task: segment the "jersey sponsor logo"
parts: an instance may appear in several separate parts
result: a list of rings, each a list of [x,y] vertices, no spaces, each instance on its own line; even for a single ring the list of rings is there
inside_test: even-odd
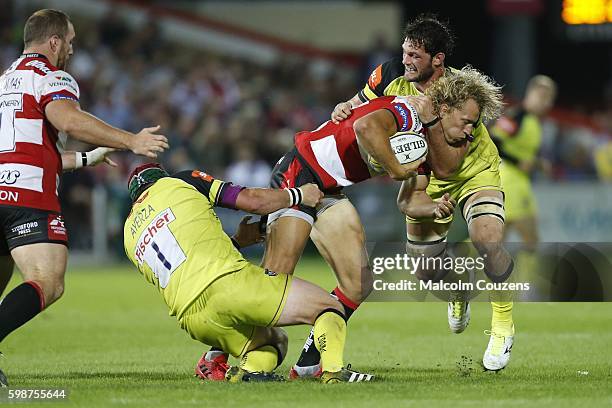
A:
[[[58,81],[54,82],[50,82],[48,85],[49,88],[59,89],[63,89],[68,88],[74,92],[75,94],[79,92],[78,91],[74,85],[73,86],[71,82],[63,81]]]
[[[402,106],[395,104],[397,105],[393,105],[395,110],[399,113],[402,118],[402,125],[399,131],[407,131],[410,126],[409,120],[408,118],[408,114],[405,109],[401,107]]]
[[[405,98],[400,97],[396,97],[392,102],[404,120],[404,124],[401,131],[411,131],[418,132],[422,131],[422,126],[415,107],[409,103]]]
[[[147,221],[151,214],[155,212],[155,208],[150,205],[142,208],[135,213],[130,229],[132,237],[134,237],[140,227]]]
[[[0,190],[0,201],[3,201],[18,202],[19,198],[19,194],[18,192],[10,191]]]
[[[0,109],[5,108],[13,108],[20,109],[21,105],[21,99],[20,99],[14,98],[16,99],[6,99],[0,100]],[[1,120],[1,115],[0,118]]]
[[[191,175],[195,178],[200,178],[205,181],[210,182],[211,182],[215,179],[213,177],[208,174],[207,173],[196,170],[194,170]]]
[[[6,184],[11,186],[11,187],[31,190],[39,192],[43,192],[43,168],[26,164],[14,163],[2,163],[0,166],[0,174],[1,179],[0,184]]]
[[[10,185],[15,184],[20,175],[20,172],[16,170],[3,170],[1,171],[0,172],[0,184],[5,184]]]
[[[379,65],[371,74],[368,80],[368,84],[370,88],[374,89],[381,83],[382,79],[382,65]]]
[[[187,259],[185,253],[168,225],[176,219],[171,209],[167,207],[153,219],[142,233],[135,247],[134,257],[138,260],[139,269],[142,264],[146,263],[149,267],[154,275],[158,280],[160,288],[165,289],[168,285],[172,275]]]
[[[136,246],[135,255],[141,265],[144,261],[144,256],[147,248],[151,246],[155,237],[159,233],[170,223],[176,219],[171,209],[167,208],[153,219],[148,225],[141,235]]]
[[[41,71],[46,74],[50,74],[52,72],[47,66],[44,62],[37,60],[33,60],[28,62],[24,65],[33,67]]]
[[[53,101],[58,100],[66,100],[79,101],[75,98],[70,96],[60,95],[54,95],[52,98]]]
[[[65,226],[62,215],[56,214],[48,214],[48,235],[49,239],[53,239],[66,240],[67,236],[67,232]]]

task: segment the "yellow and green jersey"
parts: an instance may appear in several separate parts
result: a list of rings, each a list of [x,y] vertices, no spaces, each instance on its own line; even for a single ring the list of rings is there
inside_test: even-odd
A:
[[[490,137],[484,123],[480,122],[473,132],[474,139],[470,144],[468,151],[456,172],[443,180],[436,179],[432,174],[427,192],[441,191],[459,187],[463,183],[485,170],[489,169],[496,171],[499,165],[500,159],[497,149]],[[387,95],[404,96],[421,94],[413,83],[404,78],[405,67],[398,56],[380,65],[373,71],[364,87],[358,94],[360,99],[365,102],[375,98]],[[455,69],[448,68],[445,74],[450,75]]]
[[[491,133],[498,147],[500,154],[505,163],[509,163],[515,165],[519,162],[524,161],[533,161],[536,157],[540,148],[542,136],[540,121],[537,116],[527,113],[523,109],[519,109],[502,116],[491,129]]]
[[[222,276],[236,272],[249,265],[224,232],[213,207],[218,206],[234,208],[237,196],[241,188],[213,178],[205,173],[195,170],[180,172],[170,177],[161,178],[145,191],[135,202],[124,226],[124,245],[127,256],[147,281],[156,286],[170,309],[170,315],[176,315],[179,319],[192,302],[214,281]]]

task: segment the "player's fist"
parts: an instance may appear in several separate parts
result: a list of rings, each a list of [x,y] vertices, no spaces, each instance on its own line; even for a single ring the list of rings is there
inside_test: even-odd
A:
[[[422,158],[414,162],[406,164],[400,165],[396,170],[388,171],[389,176],[393,179],[397,181],[402,181],[407,180],[418,175],[417,170],[422,163],[426,161],[426,157],[422,157]]]
[[[259,221],[251,223],[249,223],[252,217],[251,215],[246,215],[241,221],[238,227],[236,232],[232,238],[236,241],[239,247],[242,248],[264,241],[265,237],[265,233],[262,233],[260,228]]]
[[[352,111],[352,104],[349,102],[342,102],[337,104],[332,113],[331,118],[332,122],[336,124],[346,119],[351,115]]]
[[[169,147],[167,138],[163,135],[155,133],[160,129],[160,125],[149,128],[144,128],[130,139],[130,149],[133,153],[151,158],[156,158],[158,154],[162,152]]]
[[[456,203],[456,201],[450,197],[449,193],[445,193],[441,199],[437,201],[436,206],[433,213],[435,219],[443,219],[448,217],[453,214]]]
[[[298,188],[302,191],[302,204],[311,207],[315,207],[320,201],[323,197],[323,193],[320,190],[316,184],[310,183],[304,185]]]

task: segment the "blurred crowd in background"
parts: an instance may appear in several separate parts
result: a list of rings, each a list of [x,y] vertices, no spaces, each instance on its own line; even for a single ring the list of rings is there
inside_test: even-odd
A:
[[[80,85],[82,107],[115,126],[136,132],[145,127],[161,125],[161,132],[169,138],[171,149],[161,156],[161,161],[170,172],[190,168],[198,168],[241,185],[266,186],[272,166],[292,145],[293,136],[296,131],[314,129],[328,118],[336,103],[349,99],[364,83],[370,68],[402,49],[384,43],[384,39],[374,39],[371,53],[364,56],[362,68],[334,64],[322,66],[300,57],[289,57],[271,66],[260,66],[248,61],[193,49],[165,41],[154,20],[134,31],[119,15],[110,12],[103,20],[93,21],[72,15],[77,35],[74,54],[67,69]],[[612,107],[610,103],[590,113],[582,111],[580,118],[581,126],[572,127],[569,121],[545,121],[542,155],[552,163],[551,171],[537,175],[539,179],[560,180],[612,180]],[[108,220],[110,237],[121,237],[122,219],[129,206],[125,184],[128,172],[143,159],[124,153],[117,153],[113,159],[120,164],[117,168],[104,166],[66,174],[62,186],[63,206],[71,236],[72,246],[86,248],[91,244],[88,223],[83,222],[90,212],[92,187],[103,185],[108,193],[113,218]],[[20,16],[15,13],[2,13],[0,20],[0,67],[6,68],[22,51],[22,28],[27,15]],[[570,112],[578,107],[564,106]],[[86,147],[73,145],[79,151]]]

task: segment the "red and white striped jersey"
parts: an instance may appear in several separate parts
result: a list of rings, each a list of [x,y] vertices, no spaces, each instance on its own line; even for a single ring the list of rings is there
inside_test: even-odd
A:
[[[337,124],[327,121],[314,131],[306,131],[296,134],[295,144],[299,154],[310,168],[318,177],[322,184],[322,189],[331,190],[361,182],[371,177],[368,166],[360,151],[353,125],[356,120],[372,112],[382,109],[386,109],[392,113],[397,123],[397,132],[410,131],[421,133],[423,128],[415,108],[404,98],[396,96],[386,96],[371,100],[355,108],[349,118]]]
[[[0,205],[27,207],[60,212],[60,207],[57,193],[62,166],[60,151],[64,148],[66,136],[59,133],[45,117],[45,108],[49,102],[62,99],[79,101],[79,87],[71,75],[53,66],[46,57],[40,54],[24,54],[12,64],[10,68],[0,76]]]

